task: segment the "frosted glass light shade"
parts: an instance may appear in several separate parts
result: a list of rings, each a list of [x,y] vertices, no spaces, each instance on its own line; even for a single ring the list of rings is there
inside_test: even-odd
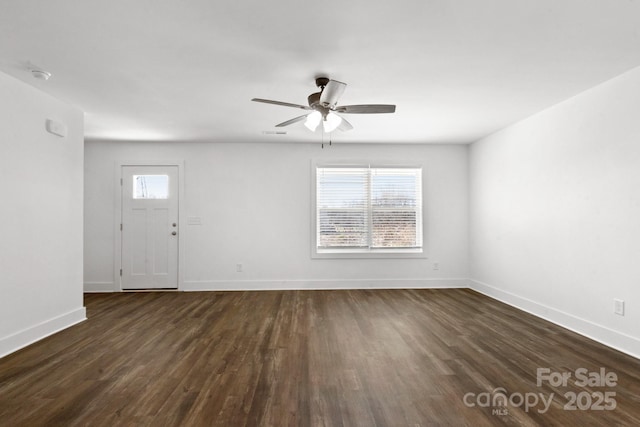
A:
[[[324,131],[328,133],[331,132],[337,128],[341,123],[342,122],[342,118],[336,114],[329,112],[323,122],[323,125]]]
[[[304,124],[308,129],[312,131],[312,132],[316,130],[322,118],[322,114],[318,111],[314,111],[308,115]]]

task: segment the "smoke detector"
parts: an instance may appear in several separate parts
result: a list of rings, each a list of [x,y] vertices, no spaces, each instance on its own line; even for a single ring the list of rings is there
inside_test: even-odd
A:
[[[52,74],[46,71],[39,69],[31,69],[31,72],[34,78],[45,81],[49,79],[50,78]]]

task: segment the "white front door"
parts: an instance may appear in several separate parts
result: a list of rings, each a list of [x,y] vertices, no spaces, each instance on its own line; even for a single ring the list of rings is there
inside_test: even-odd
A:
[[[122,221],[121,225],[122,239],[121,285],[123,290],[134,289],[178,289],[178,239],[179,235],[178,222],[178,166],[122,166]]]

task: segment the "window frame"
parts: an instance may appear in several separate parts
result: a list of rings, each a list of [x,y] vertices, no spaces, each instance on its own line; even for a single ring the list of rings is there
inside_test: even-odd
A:
[[[420,164],[379,162],[371,161],[337,162],[312,161],[311,166],[311,257],[315,259],[330,258],[379,258],[427,258],[425,235],[425,211],[424,207],[425,183],[424,167]],[[421,169],[420,217],[419,232],[421,234],[422,246],[418,248],[338,248],[326,249],[318,248],[317,235],[318,228],[317,207],[317,174],[318,168],[367,168],[371,169],[394,168]]]

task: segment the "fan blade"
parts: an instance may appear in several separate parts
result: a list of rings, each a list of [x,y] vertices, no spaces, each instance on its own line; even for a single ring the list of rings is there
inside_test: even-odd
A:
[[[302,105],[284,102],[265,99],[257,98],[252,98],[251,101],[264,103],[283,106],[297,108],[307,110],[311,110],[311,107]]]
[[[282,127],[290,125],[304,120],[307,118],[308,114],[304,114],[306,115],[299,116],[281,123],[278,124],[274,127]]]
[[[355,105],[339,106],[335,108],[336,112],[351,114],[366,114],[389,113],[395,113],[396,105],[380,104],[369,104],[367,105]]]
[[[319,102],[324,106],[333,109],[337,103],[340,97],[346,88],[346,84],[335,80],[330,80],[328,84],[324,88],[322,91]]]
[[[337,129],[341,130],[342,131],[348,131],[354,128],[353,127],[347,120],[345,120],[342,116],[341,118],[342,120],[340,124]]]

